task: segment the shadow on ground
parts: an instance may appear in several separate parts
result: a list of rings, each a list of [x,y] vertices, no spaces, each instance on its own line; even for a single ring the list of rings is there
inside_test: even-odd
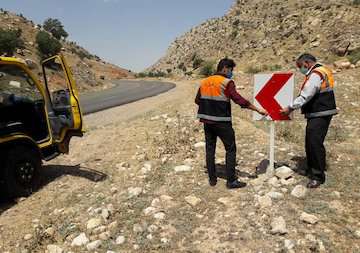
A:
[[[103,181],[107,178],[106,174],[96,170],[78,165],[73,166],[61,165],[44,165],[41,171],[41,175],[37,189],[38,191],[50,183],[63,176],[69,175],[70,176],[84,178],[90,181],[96,182]],[[18,203],[18,200],[10,200],[5,196],[0,196],[0,215],[7,210]]]

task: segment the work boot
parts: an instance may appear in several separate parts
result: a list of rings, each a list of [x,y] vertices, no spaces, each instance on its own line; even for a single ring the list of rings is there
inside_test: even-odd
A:
[[[246,186],[246,183],[238,181],[239,180],[235,180],[231,182],[228,181],[226,184],[226,186],[229,190],[230,189],[242,188]]]
[[[318,188],[322,183],[321,181],[315,180],[310,180],[308,184],[307,183],[307,188]]]
[[[209,179],[209,185],[212,186],[216,186],[217,183],[217,179],[216,178],[214,179]]]

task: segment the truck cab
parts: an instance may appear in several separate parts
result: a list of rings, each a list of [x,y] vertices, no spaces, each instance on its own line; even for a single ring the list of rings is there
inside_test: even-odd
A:
[[[20,59],[5,57],[0,57],[0,182],[1,192],[10,197],[27,196],[37,187],[42,160],[50,161],[59,155],[68,153],[70,140],[74,136],[83,136],[83,123],[78,93],[74,79],[63,55],[57,55],[42,61],[42,71],[32,72],[25,62]],[[42,81],[37,78],[41,77]]]

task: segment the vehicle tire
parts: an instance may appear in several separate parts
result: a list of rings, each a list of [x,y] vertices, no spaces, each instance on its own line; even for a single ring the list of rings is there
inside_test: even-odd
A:
[[[10,198],[21,197],[25,197],[30,195],[34,191],[38,188],[39,182],[39,175],[41,167],[41,159],[39,155],[35,150],[25,146],[17,146],[10,149],[7,153],[4,164],[4,180],[5,186],[6,196]]]

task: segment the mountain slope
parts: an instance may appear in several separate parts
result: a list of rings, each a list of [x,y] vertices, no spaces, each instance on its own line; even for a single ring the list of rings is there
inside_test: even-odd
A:
[[[227,56],[235,58],[239,64],[241,69],[245,70],[250,67],[265,68],[279,65],[284,66],[292,63],[295,57],[305,51],[314,53],[326,62],[332,62],[346,53],[357,52],[360,48],[360,7],[348,0],[336,1],[324,1],[320,0],[308,1],[301,0],[297,1],[292,0],[286,1],[237,0],[227,14],[220,18],[211,19],[196,27],[174,41],[169,48],[165,56],[149,69],[153,71],[166,71],[178,74],[193,70],[193,66],[196,59],[207,60],[217,60],[222,57]]]
[[[72,69],[80,91],[103,89],[111,85],[110,80],[114,79],[129,78],[133,78],[134,76],[130,71],[104,61],[97,56],[90,53],[85,49],[73,42],[67,41],[61,41],[62,45],[62,51]],[[42,29],[39,25],[35,25],[32,21],[22,16],[7,11],[1,10],[0,13],[0,28],[9,29],[21,29],[21,38],[24,42],[24,49],[17,49],[14,56],[20,58],[29,60],[34,63],[36,71],[40,71],[39,63],[41,61],[36,44],[36,35]]]

